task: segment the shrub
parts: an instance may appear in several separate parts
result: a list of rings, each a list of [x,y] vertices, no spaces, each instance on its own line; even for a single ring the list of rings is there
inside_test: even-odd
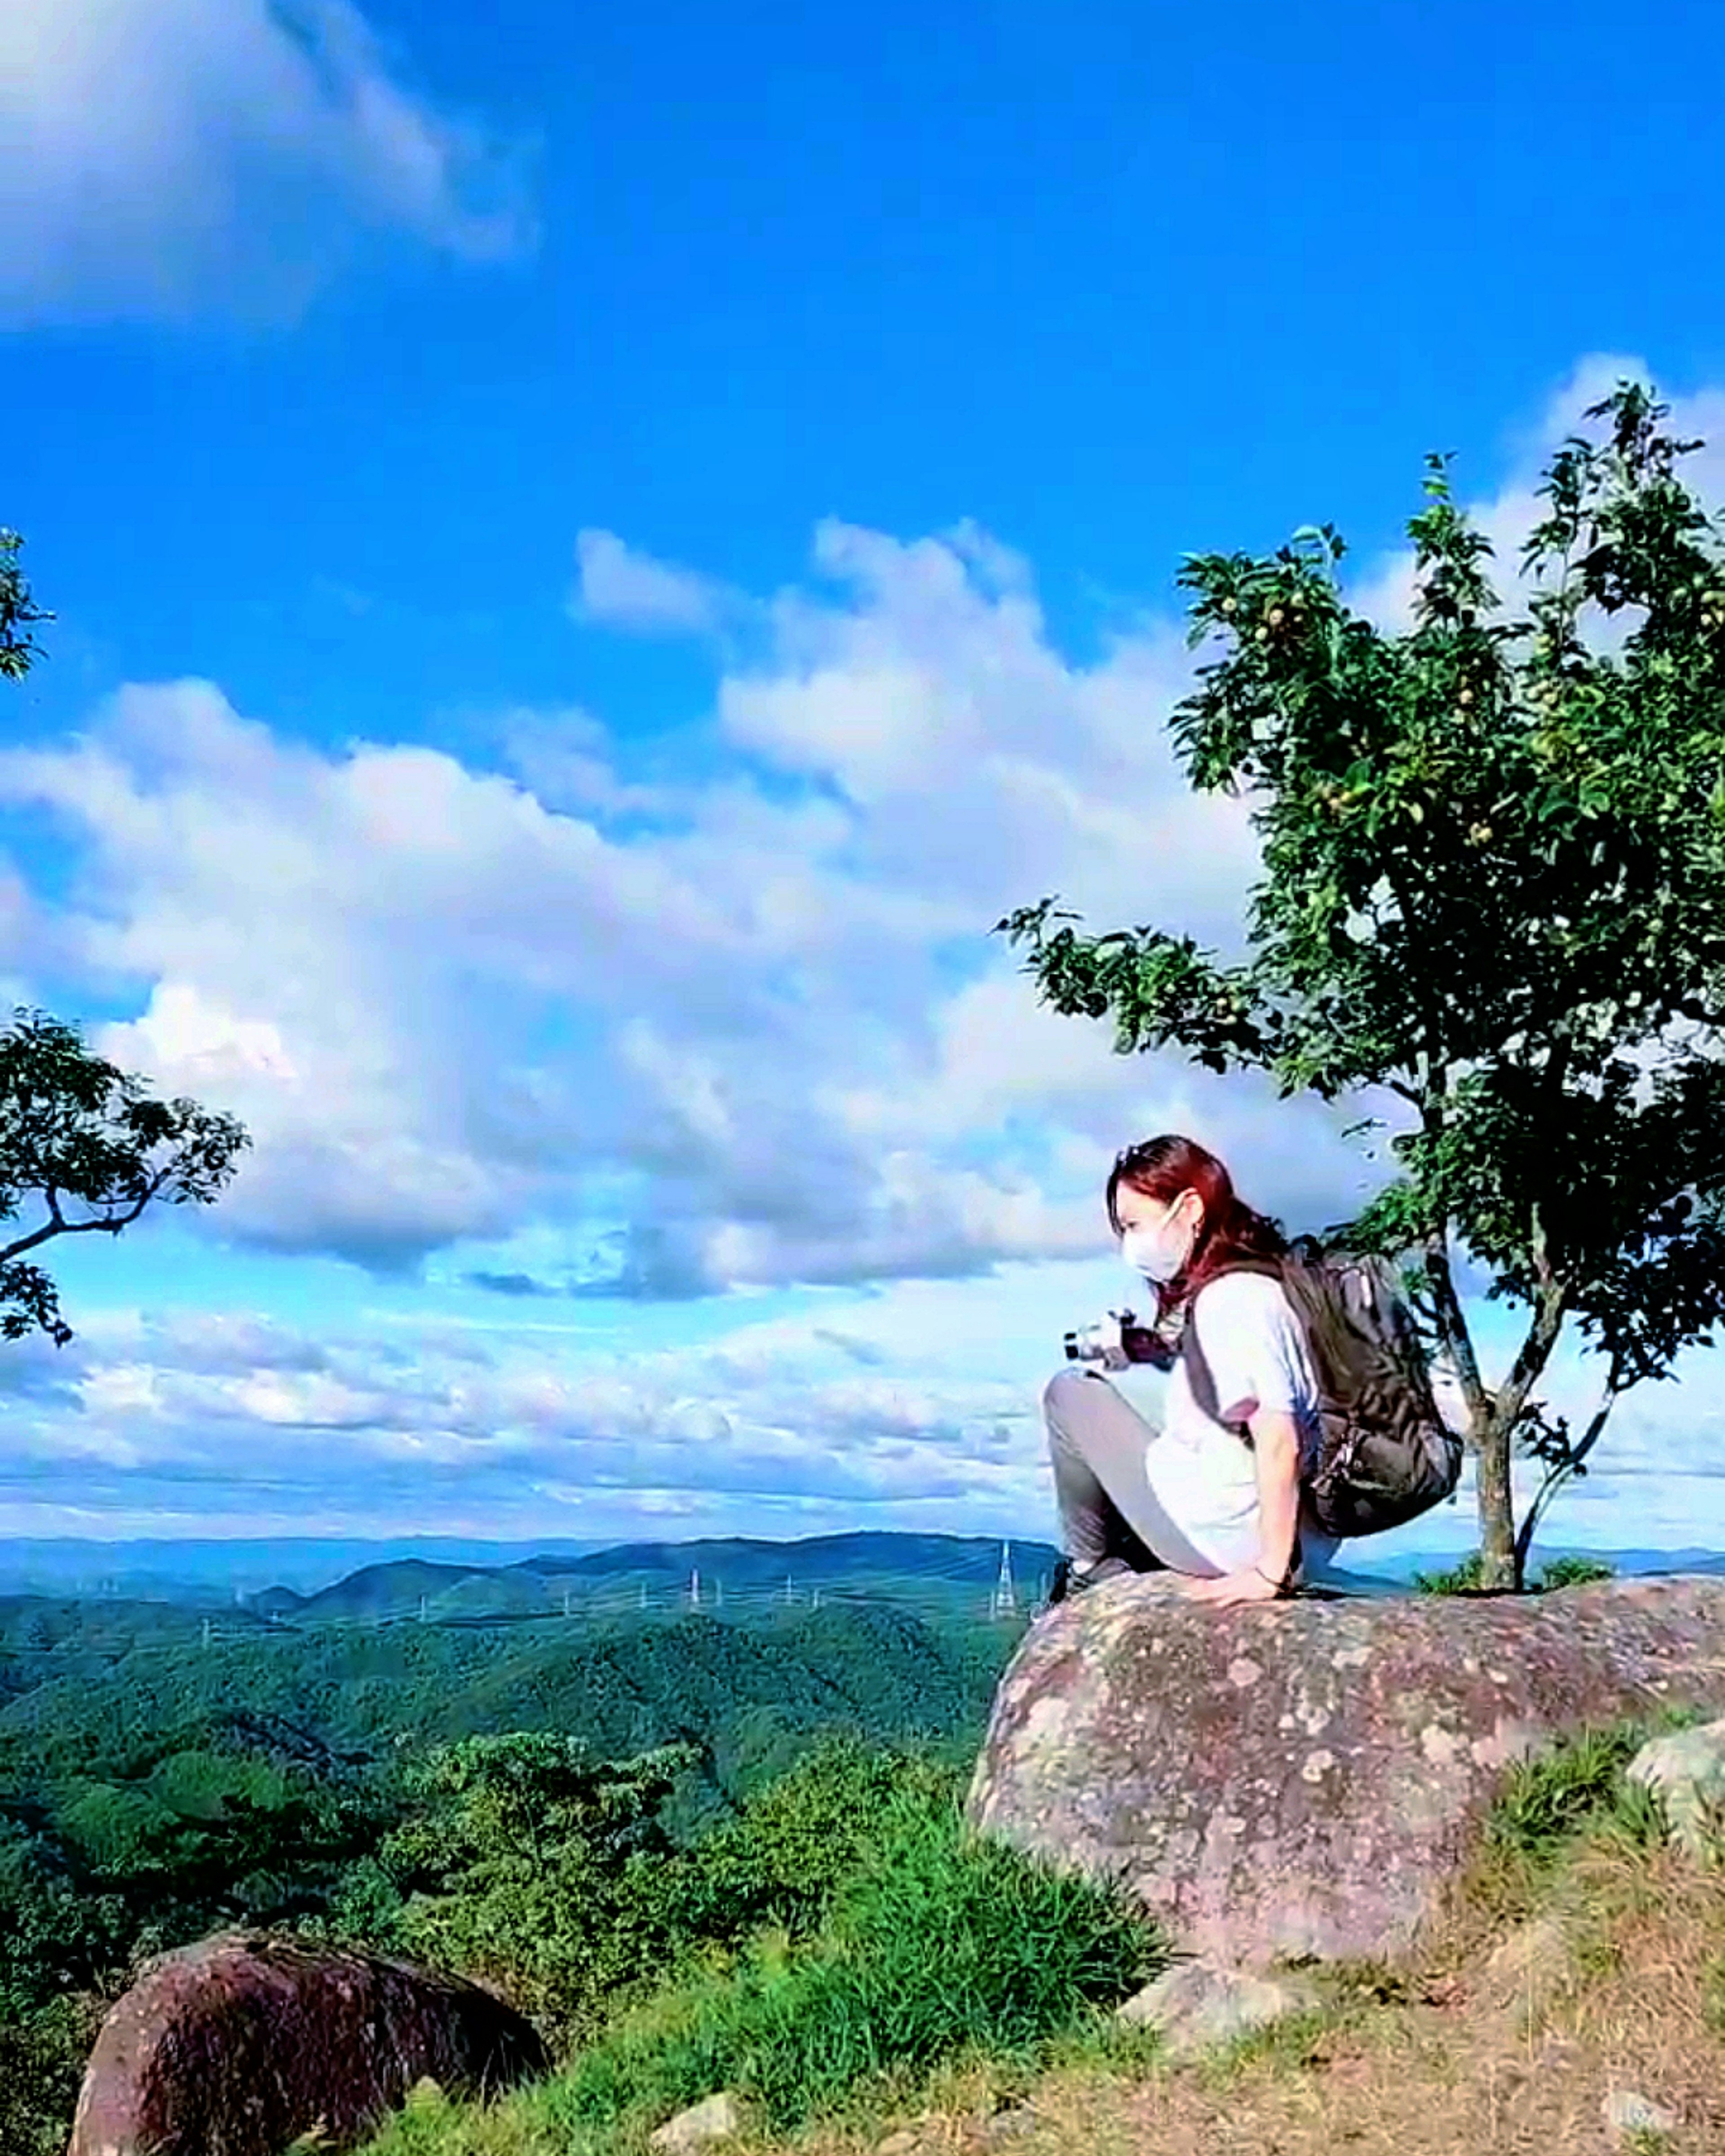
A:
[[[58,1999],[17,2020],[0,2021],[0,2147],[10,2156],[61,2156],[88,2053],[100,2020],[100,2003],[77,1996]]]
[[[1594,1828],[1609,1828],[1643,1845],[1659,1840],[1664,1831],[1662,1810],[1656,1796],[1640,1784],[1626,1781],[1624,1769],[1648,1738],[1692,1724],[1701,1718],[1698,1708],[1666,1707],[1644,1722],[1627,1721],[1575,1732],[1560,1738],[1549,1752],[1512,1767],[1487,1822],[1486,1841],[1498,1851],[1544,1865],[1579,1835]]]
[[[1442,1595],[1462,1595],[1484,1592],[1483,1557],[1476,1550],[1451,1568],[1429,1573],[1415,1572],[1411,1583],[1418,1594]],[[1533,1589],[1541,1593],[1615,1577],[1615,1568],[1604,1561],[1581,1555],[1560,1555],[1544,1563]]]
[[[1415,1593],[1431,1595],[1458,1595],[1481,1591],[1482,1574],[1482,1558],[1477,1551],[1466,1555],[1455,1568],[1430,1573],[1415,1572],[1411,1578]]]
[[[1608,1580],[1615,1577],[1615,1568],[1605,1561],[1579,1554],[1568,1554],[1552,1558],[1543,1566],[1538,1584],[1538,1592],[1550,1592],[1567,1587]]]
[[[883,1819],[895,1799],[909,1794],[957,1795],[955,1773],[913,1755],[872,1748],[851,1737],[829,1739],[742,1804],[740,1813],[706,1835],[679,1865],[665,1869],[666,1932],[685,1944],[737,1944],[755,1932],[774,1928],[797,1939],[809,1936],[825,1922],[839,1890],[855,1874],[880,1836]]]
[[[382,1865],[408,1895],[393,1922],[409,1952],[499,1984],[524,2009],[565,2036],[593,2026],[615,1996],[658,1975],[667,1949],[657,1876],[672,1855],[657,1812],[689,1757],[685,1748],[670,1748],[624,1763],[594,1762],[579,1740],[547,1732],[465,1739],[434,1754],[418,1781],[425,1810],[387,1840]],[[381,1881],[350,1877],[353,1909],[389,1914]]]

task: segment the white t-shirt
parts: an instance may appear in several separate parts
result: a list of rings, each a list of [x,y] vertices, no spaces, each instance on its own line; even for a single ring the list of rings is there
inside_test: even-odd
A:
[[[1187,1342],[1167,1382],[1163,1427],[1147,1449],[1147,1468],[1151,1489],[1196,1550],[1225,1571],[1243,1568],[1260,1557],[1259,1506],[1255,1453],[1229,1422],[1239,1425],[1260,1411],[1291,1413],[1301,1435],[1303,1472],[1312,1466],[1319,1431],[1318,1389],[1303,1327],[1276,1280],[1260,1273],[1224,1273],[1200,1288],[1189,1309]],[[1302,1573],[1309,1578],[1332,1554],[1337,1543],[1301,1525]],[[1195,1345],[1214,1385],[1215,1418],[1198,1404],[1189,1366]]]

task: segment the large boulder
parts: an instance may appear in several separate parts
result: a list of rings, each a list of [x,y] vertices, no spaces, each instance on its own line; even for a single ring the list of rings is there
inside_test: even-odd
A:
[[[227,1933],[157,1958],[110,2011],[96,2039],[80,2096],[68,2156],[275,2156],[297,2138],[321,2127],[331,2150],[352,2147],[420,2080],[429,2076],[451,2093],[497,2091],[549,2065],[543,2046],[530,2024],[483,1989],[385,1958],[260,1937]]]
[[[1222,1610],[1182,1599],[1166,1578],[1147,1575],[1102,1584],[1045,1613],[1025,1635],[1000,1682],[968,1802],[973,1825],[1070,1869],[1118,1882],[1160,1917],[1178,1945],[1227,1964],[1256,1967],[1310,1956],[1399,1958],[1437,1910],[1508,1763],[1541,1750],[1563,1731],[1655,1713],[1662,1704],[1725,1705],[1725,1578],[1686,1577],[1602,1583],[1532,1597],[1293,1599]]]

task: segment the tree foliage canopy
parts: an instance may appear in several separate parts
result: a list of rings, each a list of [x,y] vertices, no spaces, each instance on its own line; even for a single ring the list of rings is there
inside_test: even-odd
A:
[[[0,528],[0,678],[22,680],[41,650],[29,634],[34,624],[54,618],[36,605],[18,562],[23,542],[16,532]]]
[[[0,1223],[13,1223],[30,1200],[40,1201],[41,1216],[33,1225],[0,1244],[0,1337],[14,1341],[39,1328],[62,1344],[70,1338],[52,1278],[26,1255],[60,1235],[100,1232],[116,1235],[152,1202],[210,1204],[226,1184],[249,1139],[238,1119],[181,1097],[166,1102],[151,1095],[145,1081],[90,1052],[76,1028],[45,1014],[19,1009],[10,1028],[0,1032]]]
[[[1429,459],[1425,507],[1408,526],[1415,549],[1413,626],[1394,635],[1349,613],[1336,574],[1344,546],[1332,526],[1304,529],[1274,556],[1194,555],[1183,567],[1194,643],[1220,642],[1172,725],[1192,785],[1248,798],[1264,861],[1248,915],[1249,957],[1235,965],[1154,927],[1082,936],[1051,898],[1010,914],[996,929],[1026,943],[1043,999],[1063,1013],[1112,1018],[1120,1052],[1177,1045],[1210,1069],[1260,1068],[1288,1095],[1396,1096],[1389,1147],[1399,1173],[1359,1218],[1330,1232],[1359,1248],[1419,1257],[1425,1317],[1458,1366],[1481,1460],[1482,1530],[1492,1582],[1524,1559],[1533,1515],[1511,1537],[1507,1460],[1512,1442],[1542,1457],[1557,1481],[1579,1471],[1615,1398],[1713,1332],[1725,1305],[1725,543],[1676,470],[1694,444],[1662,432],[1667,408],[1627,382],[1586,416],[1608,422],[1603,440],[1573,436],[1551,460],[1522,563],[1531,594],[1523,613],[1507,615],[1486,575],[1492,547],[1452,500],[1445,458]],[[1522,1352],[1495,1390],[1481,1381],[1451,1265],[1464,1252],[1529,1317]],[[1546,1414],[1531,1391],[1568,1317],[1603,1357],[1602,1410],[1582,1432]]]

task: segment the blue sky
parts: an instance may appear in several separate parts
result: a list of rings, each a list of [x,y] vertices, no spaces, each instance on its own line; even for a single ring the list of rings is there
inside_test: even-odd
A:
[[[25,532],[50,656],[5,704],[0,762],[0,975],[9,993],[79,1017],[122,1060],[247,1117],[258,1146],[221,1208],[64,1259],[74,1348],[14,1351],[0,1453],[0,1532],[803,1532],[856,1523],[1047,1532],[1034,1400],[1061,1334],[1122,1290],[1096,1199],[1112,1151],[1155,1127],[1189,1127],[1229,1152],[1247,1194],[1302,1225],[1344,1213],[1372,1180],[1333,1116],[1108,1050],[1106,1034],[1039,1012],[991,922],[1054,889],[1101,924],[1154,917],[1228,942],[1254,863],[1240,810],[1183,793],[1162,728],[1188,677],[1173,576],[1183,550],[1272,547],[1302,521],[1333,519],[1353,542],[1358,603],[1389,620],[1406,601],[1399,540],[1428,449],[1454,449],[1460,490],[1508,547],[1542,457],[1620,371],[1646,371],[1709,443],[1696,479],[1725,500],[1725,299],[1715,85],[1725,73],[1725,18],[1680,5],[1640,44],[1603,6],[1183,9],[636,8],[613,18],[518,0],[357,9],[344,0],[16,0],[0,23],[0,392],[12,416],[0,520]],[[1566,1508],[1568,1540],[1725,1539],[1724,1395],[1706,1357],[1624,1412],[1609,1464]]]

